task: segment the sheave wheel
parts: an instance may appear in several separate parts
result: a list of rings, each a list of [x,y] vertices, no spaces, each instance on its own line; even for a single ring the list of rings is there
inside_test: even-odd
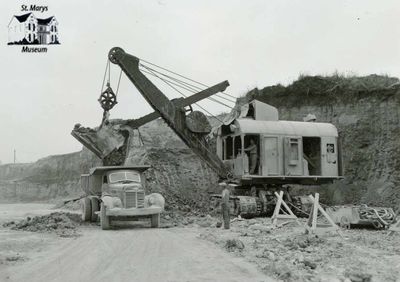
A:
[[[101,203],[100,208],[100,221],[102,230],[106,230],[110,229],[110,219],[107,215],[106,217],[106,208],[104,204],[105,203]]]
[[[82,199],[82,221],[86,222],[91,221],[92,210],[91,205],[91,200],[87,197],[86,197]]]
[[[154,228],[159,228],[160,222],[160,214],[155,214],[151,216],[151,227]]]
[[[95,213],[99,211],[100,211],[99,201],[98,198],[94,197],[92,197],[91,200],[91,221],[93,222],[97,222],[98,218],[98,214]]]

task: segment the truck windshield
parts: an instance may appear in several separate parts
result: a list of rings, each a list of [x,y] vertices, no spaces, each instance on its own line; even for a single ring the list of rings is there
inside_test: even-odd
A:
[[[132,171],[128,171],[130,172],[119,172],[111,173],[109,176],[110,183],[123,182],[140,182],[140,175],[138,172]]]

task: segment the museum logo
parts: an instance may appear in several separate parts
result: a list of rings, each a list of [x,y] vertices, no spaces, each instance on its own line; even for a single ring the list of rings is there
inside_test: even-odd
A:
[[[21,5],[21,10],[22,14],[12,16],[12,17],[8,25],[8,45],[23,45],[21,51],[21,52],[36,53],[43,53],[47,52],[47,47],[42,46],[38,47],[29,45],[53,45],[60,44],[59,37],[59,24],[55,16],[45,17],[46,18],[36,16],[34,12],[38,13],[48,12],[48,6],[29,5]]]

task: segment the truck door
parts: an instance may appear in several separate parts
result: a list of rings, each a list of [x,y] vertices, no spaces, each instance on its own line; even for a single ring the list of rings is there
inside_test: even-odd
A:
[[[278,175],[279,173],[279,163],[278,142],[278,137],[266,136],[264,136],[264,155],[262,167],[262,174],[265,175]]]
[[[303,175],[303,168],[302,145],[302,137],[284,137],[284,158],[285,175],[295,176],[299,176]]]

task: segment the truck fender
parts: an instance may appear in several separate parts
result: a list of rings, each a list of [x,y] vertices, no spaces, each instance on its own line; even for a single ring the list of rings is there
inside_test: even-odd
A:
[[[160,207],[164,210],[165,203],[165,199],[164,198],[161,194],[157,193],[153,193],[146,196],[145,197],[145,207],[155,206]]]
[[[104,206],[110,209],[115,208],[122,208],[122,204],[121,200],[117,197],[113,197],[108,195],[106,195],[102,197],[102,201],[104,204]]]

